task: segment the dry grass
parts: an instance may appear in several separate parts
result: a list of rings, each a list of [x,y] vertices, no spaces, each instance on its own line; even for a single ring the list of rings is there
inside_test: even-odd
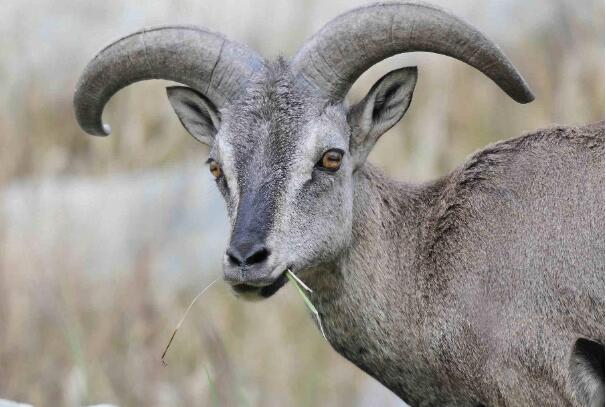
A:
[[[354,405],[368,389],[369,378],[336,354],[323,339],[294,290],[282,290],[269,301],[251,304],[238,301],[224,285],[218,284],[198,301],[167,354],[168,366],[163,368],[160,357],[170,333],[191,299],[208,280],[182,287],[168,286],[154,272],[154,247],[144,248],[134,264],[113,263],[116,272],[105,278],[92,276],[78,258],[88,247],[67,246],[59,237],[50,247],[33,231],[17,231],[18,236],[7,236],[2,210],[2,186],[27,179],[79,174],[93,177],[138,169],[149,169],[186,160],[203,161],[207,150],[187,136],[170,110],[162,87],[156,83],[140,85],[119,94],[111,103],[105,116],[114,129],[114,136],[102,140],[85,137],[73,121],[71,94],[82,64],[72,62],[62,76],[52,64],[38,70],[26,60],[54,45],[45,42],[44,22],[51,24],[74,4],[66,1],[47,5],[57,14],[47,15],[43,7],[34,30],[23,31],[24,24],[15,24],[15,32],[1,31],[36,12],[20,2],[9,2],[11,15],[0,26],[0,142],[0,396],[42,406],[77,406],[86,403],[110,402],[123,406],[187,406],[198,405],[271,406]],[[408,180],[424,180],[450,170],[470,152],[490,142],[553,123],[580,123],[604,118],[604,87],[603,2],[591,1],[581,9],[572,1],[560,1],[559,11],[542,23],[513,24],[510,38],[497,39],[520,68],[537,94],[537,101],[527,106],[515,105],[478,72],[438,56],[410,56],[394,58],[371,69],[353,91],[357,99],[389,68],[420,64],[420,76],[413,103],[402,124],[385,136],[371,156],[393,175]],[[122,2],[91,2],[80,4],[82,22],[106,18],[105,24],[116,36],[126,31],[124,19],[120,20]],[[311,17],[323,20],[351,6],[344,3],[324,11],[321,1],[307,0],[304,16],[310,29],[321,24]],[[93,53],[95,39],[83,35],[70,42],[79,63]],[[264,25],[250,22],[239,34],[266,53],[263,44],[272,35],[253,36]],[[489,30],[493,22],[482,18],[486,2],[471,1],[475,15],[466,16]],[[296,45],[310,32],[294,32],[283,44]],[[170,9],[180,17],[169,21],[189,21],[187,6]],[[39,41],[40,49],[27,48],[26,34]],[[233,36],[233,30],[244,25],[225,25],[227,34]],[[201,23],[213,26],[213,20],[201,13]],[[157,17],[140,24],[169,22]],[[276,24],[291,18],[270,16]],[[59,48],[47,55],[65,57]],[[275,13],[286,13],[286,6]]]
[[[4,263],[0,275],[0,295],[3,307],[0,336],[0,391],[4,396],[41,406],[56,405],[76,406],[87,403],[110,402],[123,406],[171,406],[211,405],[216,397],[220,406],[271,405],[315,405],[322,400],[338,405],[342,403],[352,404],[357,397],[355,385],[367,379],[333,352],[317,330],[294,292],[284,289],[271,301],[253,305],[237,300],[222,283],[208,291],[194,307],[167,355],[168,366],[162,365],[160,356],[170,332],[197,290],[193,287],[175,291],[156,286],[149,274],[148,259],[143,257],[131,274],[119,279],[92,283],[77,271],[59,270],[42,277],[34,270],[11,276],[11,265]]]

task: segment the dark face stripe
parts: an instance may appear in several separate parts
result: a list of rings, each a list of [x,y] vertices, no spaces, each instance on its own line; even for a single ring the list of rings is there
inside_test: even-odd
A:
[[[237,120],[231,123],[231,143],[233,147],[236,177],[239,191],[239,201],[231,239],[232,243],[248,239],[263,243],[274,225],[279,203],[289,180],[290,167],[297,144],[297,138],[304,119],[305,107],[299,94],[292,87],[286,64],[282,62],[265,72],[269,76],[239,102]]]
[[[234,226],[231,239],[231,244],[237,244],[246,241],[264,243],[274,222],[274,215],[277,210],[277,201],[279,188],[281,188],[281,183],[265,183],[258,187],[250,186],[241,191],[239,201],[236,220]]]

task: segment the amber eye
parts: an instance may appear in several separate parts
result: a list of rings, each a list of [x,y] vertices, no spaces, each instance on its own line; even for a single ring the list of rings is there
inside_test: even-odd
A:
[[[341,165],[343,154],[342,150],[330,150],[325,152],[320,161],[318,165],[321,169],[333,172],[337,171]]]
[[[210,161],[209,164],[209,169],[211,173],[215,178],[219,178],[222,174],[222,171],[220,165],[215,161]]]

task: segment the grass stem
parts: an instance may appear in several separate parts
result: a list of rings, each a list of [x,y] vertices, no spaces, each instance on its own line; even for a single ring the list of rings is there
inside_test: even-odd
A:
[[[196,295],[187,308],[172,334],[172,335],[162,354],[161,359],[163,365],[166,366],[165,357],[168,350],[174,339],[177,332],[180,328],[184,321],[186,317],[195,303],[199,298],[204,293],[212,286],[218,281],[219,277],[218,277],[204,288]]]
[[[321,332],[325,340],[327,340],[326,336],[324,332],[321,320],[319,313],[315,307],[311,302],[303,290],[302,287],[310,292],[314,292],[310,288],[305,285],[289,268],[286,272],[287,277],[296,288],[306,305],[315,317],[318,323]]]

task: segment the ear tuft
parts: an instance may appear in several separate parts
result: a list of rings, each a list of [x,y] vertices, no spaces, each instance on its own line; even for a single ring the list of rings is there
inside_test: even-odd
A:
[[[388,73],[380,79],[371,89],[365,98],[352,108],[348,116],[348,120],[353,131],[350,147],[353,156],[357,156],[359,163],[363,162],[379,137],[396,124],[403,116],[410,105],[417,78],[418,72],[416,67],[405,67]]]
[[[169,100],[173,108],[179,119],[187,131],[197,140],[210,146],[214,141],[214,137],[220,125],[220,117],[216,108],[212,102],[203,95],[191,88],[182,86],[173,86],[166,89]]]

